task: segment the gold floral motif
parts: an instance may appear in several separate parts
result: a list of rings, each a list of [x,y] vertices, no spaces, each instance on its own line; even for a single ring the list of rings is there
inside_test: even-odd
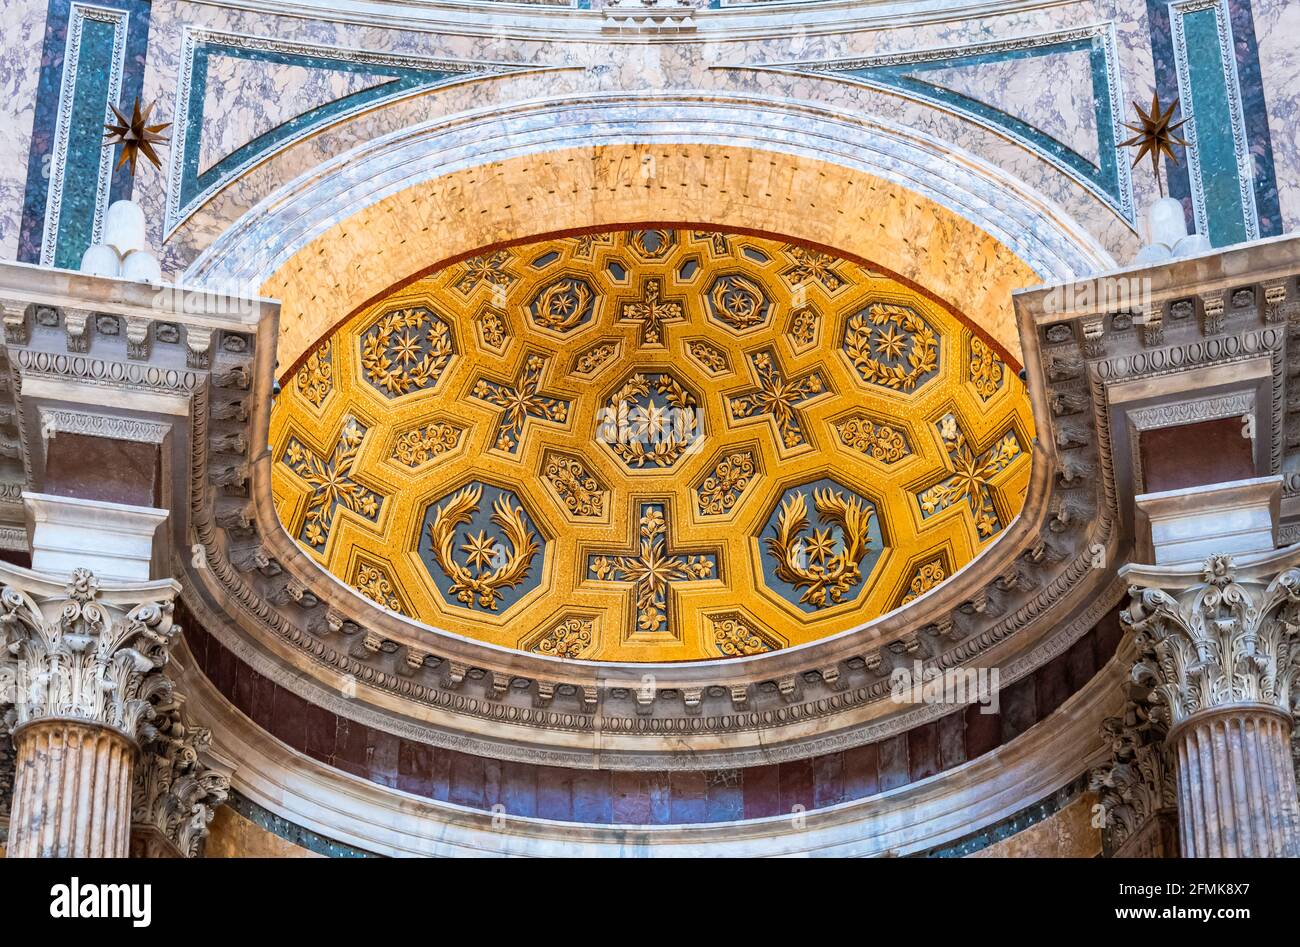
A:
[[[572,515],[583,517],[603,517],[606,491],[578,458],[561,455],[553,455],[548,457],[544,466],[543,474]]]
[[[737,450],[722,457],[697,488],[697,508],[700,515],[720,515],[730,512],[737,500],[756,474],[757,466],[752,450]]]
[[[834,293],[844,285],[844,281],[835,268],[836,259],[821,251],[794,245],[785,247],[785,252],[794,262],[793,266],[783,271],[782,275],[791,286],[798,286],[807,281],[819,282],[828,292]]]
[[[462,264],[461,274],[455,286],[461,292],[468,295],[480,284],[502,288],[508,288],[517,278],[507,268],[510,258],[510,252],[504,249],[470,258]]]
[[[937,370],[937,336],[917,313],[906,307],[874,302],[864,311],[856,314],[848,320],[844,347],[863,382],[881,385],[893,390],[912,391],[926,377]]]
[[[489,308],[484,308],[478,315],[475,321],[480,341],[482,347],[498,354],[504,350],[508,337],[508,332],[504,315],[499,311]]]
[[[742,331],[755,327],[766,321],[769,307],[763,290],[751,279],[736,274],[716,280],[709,295],[714,317],[735,330]]]
[[[783,502],[777,516],[774,536],[765,538],[768,552],[775,559],[775,577],[796,589],[805,589],[799,601],[817,609],[842,602],[862,580],[861,563],[870,548],[870,526],[875,509],[854,495],[846,496],[840,491],[827,488],[813,491],[814,506],[822,523],[831,526],[815,529],[810,539],[805,540],[804,533],[809,526],[806,498],[804,492],[797,492]],[[842,547],[837,542],[832,529],[837,525],[842,533]]]
[[[332,355],[330,343],[326,342],[311,353],[298,372],[296,378],[296,386],[299,393],[304,399],[319,408],[333,389],[332,364]]]
[[[642,345],[663,345],[663,330],[666,323],[682,321],[685,317],[684,309],[680,301],[661,299],[661,281],[657,279],[648,279],[645,284],[640,300],[622,303],[620,321],[639,323]]]
[[[419,467],[455,449],[459,444],[463,429],[446,422],[433,421],[421,428],[416,428],[400,433],[395,442],[392,459],[410,468]]]
[[[578,659],[591,644],[593,639],[592,629],[593,625],[592,620],[574,617],[570,617],[563,620],[553,629],[529,647],[529,651],[539,654],[570,659]]]
[[[575,356],[571,370],[572,374],[585,375],[591,375],[616,356],[619,347],[617,342],[605,341],[597,344]]]
[[[910,583],[908,591],[900,601],[900,606],[905,605],[942,583],[947,576],[941,559],[937,558],[920,566]]]
[[[593,578],[603,581],[632,583],[634,587],[633,601],[636,630],[643,633],[671,632],[668,610],[668,596],[673,583],[710,579],[717,574],[717,554],[712,552],[684,555],[677,554],[667,546],[668,528],[665,505],[656,503],[641,504],[639,523],[639,551],[631,556],[612,553],[589,556],[588,571]]]
[[[939,423],[939,428],[952,470],[952,474],[940,483],[921,492],[918,497],[923,516],[927,518],[962,501],[966,502],[974,518],[975,526],[980,539],[988,539],[1003,527],[997,513],[990,488],[992,478],[1022,454],[1022,448],[1014,431],[1006,432],[989,450],[977,455],[969,445],[965,436],[954,415],[948,414]]]
[[[540,380],[547,362],[545,357],[533,353],[526,358],[523,372],[512,384],[503,384],[481,377],[474,385],[471,393],[473,397],[501,408],[495,444],[497,449],[510,453],[516,453],[526,423],[530,418],[562,424],[569,418],[570,401],[540,394]]]
[[[787,379],[773,352],[769,350],[756,353],[751,356],[751,361],[758,383],[758,388],[739,396],[727,398],[730,417],[737,421],[759,417],[770,418],[777,427],[781,446],[788,450],[805,446],[807,442],[798,406],[826,392],[827,388],[820,372],[814,369],[795,379]]]
[[[971,335],[971,356],[969,367],[972,385],[983,400],[987,400],[993,396],[1001,386],[1006,370],[1006,366],[989,345],[977,336]]]
[[[711,374],[715,375],[730,372],[730,364],[724,352],[706,342],[698,340],[692,340],[687,343],[687,353],[704,369]]]
[[[343,426],[336,448],[329,458],[320,458],[294,437],[289,440],[282,461],[311,487],[312,493],[308,500],[304,523],[299,534],[299,540],[319,552],[326,546],[336,510],[341,506],[373,522],[377,519],[381,500],[379,496],[353,479],[353,470],[366,430],[350,418]]]
[[[714,643],[720,654],[726,657],[738,657],[771,652],[778,649],[746,621],[737,615],[712,619]]]
[[[694,241],[703,241],[709,243],[712,254],[716,256],[727,256],[730,252],[730,242],[726,233],[714,231],[693,230],[691,236]]]
[[[361,563],[358,567],[353,585],[362,595],[384,608],[403,614],[405,611],[390,579],[385,572],[373,565]]]
[[[863,414],[846,419],[837,424],[835,429],[844,445],[882,463],[891,464],[897,462],[910,454],[910,448],[902,431],[888,424],[874,422]]]
[[[426,308],[417,307],[395,310],[384,315],[362,338],[362,369],[368,381],[391,398],[436,385],[454,354],[454,348],[449,325]]]
[[[539,548],[536,534],[527,526],[522,509],[499,495],[493,503],[492,523],[501,531],[499,535],[488,536],[483,530],[476,536],[465,534],[460,550],[467,554],[464,565],[455,558],[455,537],[457,526],[470,524],[478,511],[483,492],[481,485],[471,483],[438,507],[429,526],[432,554],[435,563],[451,581],[449,593],[468,609],[477,606],[494,611],[503,597],[503,590],[517,586],[526,578]]]
[[[584,279],[563,278],[543,288],[530,308],[533,321],[540,327],[563,333],[569,332],[589,319],[593,309],[594,293]]]
[[[816,310],[809,306],[805,306],[794,313],[791,319],[788,335],[795,350],[801,351],[815,345],[820,318]]]

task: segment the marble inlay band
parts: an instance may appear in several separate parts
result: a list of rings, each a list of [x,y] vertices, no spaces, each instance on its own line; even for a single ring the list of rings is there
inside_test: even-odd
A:
[[[1259,229],[1250,146],[1247,140],[1232,29],[1226,0],[1184,0],[1170,4],[1171,30],[1180,96],[1189,120],[1184,127],[1195,220],[1198,231],[1207,234],[1214,246],[1223,246],[1259,238]]]
[[[825,161],[882,178],[915,192],[965,218],[1002,243],[1045,279],[1065,279],[1114,265],[1095,239],[1004,174],[966,154],[957,159],[940,143],[915,130],[805,103],[775,102],[761,96],[701,97],[668,94],[657,98],[595,95],[534,102],[502,110],[492,109],[411,127],[366,143],[327,162],[263,200],[217,239],[186,271],[186,283],[234,281],[258,287],[298,250],[340,221],[402,190],[455,172],[521,156],[542,155],[567,148],[660,143],[745,147]]]
[[[99,238],[108,201],[114,147],[102,144],[101,125],[113,119],[110,106],[120,101],[129,15],[126,11],[74,3],[71,10],[55,134],[40,262],[46,266],[77,267],[84,249]],[[92,199],[92,208],[79,206],[64,219],[64,201],[72,205],[77,197]],[[92,211],[90,234],[85,233],[84,210]],[[94,25],[106,23],[110,31]]]

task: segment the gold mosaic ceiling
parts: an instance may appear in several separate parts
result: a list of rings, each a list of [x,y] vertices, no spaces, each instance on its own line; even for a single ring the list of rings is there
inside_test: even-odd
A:
[[[920,596],[959,570],[1003,531],[1022,506],[1029,475],[1033,423],[1025,388],[988,343],[952,314],[895,279],[820,251],[769,239],[715,231],[629,229],[502,248],[439,270],[359,313],[331,335],[284,386],[271,417],[275,500],[280,519],[305,550],[335,575],[381,606],[456,633],[541,654],[605,661],[671,661],[740,656],[797,645],[857,626]]]

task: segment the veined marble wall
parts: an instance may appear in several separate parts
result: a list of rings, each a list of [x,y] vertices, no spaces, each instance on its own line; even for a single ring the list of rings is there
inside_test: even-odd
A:
[[[1258,44],[1259,70],[1263,77],[1267,127],[1270,136],[1282,233],[1300,229],[1300,45],[1295,40],[1300,34],[1300,5],[1293,0],[1252,0],[1254,31]]]
[[[5,131],[0,137],[0,259],[17,259],[23,205],[28,179],[28,156],[31,149],[38,80],[41,75],[42,45],[46,23],[46,0],[7,0],[0,12],[0,33],[5,38],[0,52],[0,125]]]
[[[134,191],[151,215],[168,274],[179,274],[228,226],[287,182],[354,146],[420,123],[497,111],[506,114],[543,99],[679,94],[698,98],[755,96],[782,103],[791,115],[786,134],[800,134],[802,111],[810,107],[907,127],[945,144],[955,161],[982,160],[1022,182],[1092,234],[1118,262],[1127,260],[1138,246],[1137,212],[1154,197],[1154,182],[1144,168],[1128,177],[1128,158],[1114,149],[1134,99],[1146,103],[1157,85],[1167,97],[1195,79],[1180,63],[1165,5],[1156,0],[1081,0],[1064,4],[1031,3],[985,15],[945,15],[929,2],[847,5],[811,2],[783,7],[783,26],[753,20],[765,4],[728,4],[700,11],[698,31],[648,43],[600,33],[598,13],[580,9],[560,15],[487,3],[427,11],[427,25],[384,21],[384,7],[346,0],[330,22],[175,0],[148,5],[147,64],[142,72],[144,98],[160,100],[159,118],[179,120],[163,173],[144,167]],[[1257,232],[1266,236],[1294,223],[1300,211],[1300,149],[1287,120],[1300,89],[1294,53],[1285,42],[1295,5],[1279,0],[1221,0],[1232,55],[1223,61],[1240,103],[1240,134],[1217,152],[1203,131],[1209,172],[1244,149]],[[29,70],[13,70],[16,87],[5,106],[19,111],[35,97],[35,138],[6,139],[5,147],[47,161],[58,117],[63,64],[57,52],[70,0],[48,0],[55,19],[45,33],[39,96]],[[16,241],[15,188],[23,187],[17,168],[29,160],[20,154],[0,170],[0,253],[25,259],[51,258],[44,183],[25,176],[27,238]],[[106,198],[102,195],[60,216],[66,247],[52,256],[66,265],[90,232]],[[1170,188],[1192,208],[1202,203],[1208,171],[1189,182],[1186,169],[1169,168]],[[146,46],[131,38],[120,98],[132,93]],[[38,0],[16,0],[4,13],[40,34]],[[70,162],[66,179],[80,182],[93,170]],[[7,44],[10,62],[39,44]],[[120,7],[142,21],[138,0],[121,0]],[[119,175],[111,197],[126,193]]]
[[[578,25],[599,14],[577,10],[560,17],[485,4],[429,13],[429,29],[383,24],[379,10],[341,2],[337,20],[322,21],[171,0],[144,7],[124,0],[118,6],[148,24],[147,42],[131,37],[119,96],[124,104],[142,80],[145,99],[158,98],[160,119],[180,119],[165,173],[144,167],[134,190],[151,215],[169,274],[181,273],[219,233],[286,182],[355,145],[418,123],[518,107],[542,98],[680,93],[697,97],[750,95],[789,104],[792,132],[798,133],[800,109],[811,106],[911,127],[944,143],[959,162],[971,154],[1022,181],[1087,229],[1120,262],[1137,248],[1136,211],[1152,200],[1154,184],[1145,168],[1128,177],[1126,157],[1113,148],[1134,99],[1145,102],[1157,86],[1167,98],[1196,78],[1181,65],[1166,6],[1156,0],[1086,0],[1060,5],[1026,4],[1006,13],[944,17],[930,3],[838,5],[831,21],[819,15],[817,2],[787,6],[788,29],[746,28],[762,4],[726,4],[700,13],[698,31],[663,42],[627,42]],[[109,195],[83,195],[58,219],[66,249],[50,248],[47,184],[26,171],[31,159],[49,165],[60,107],[66,111],[62,55],[71,0],[51,0],[48,29],[40,0],[16,0],[5,8],[8,98],[18,135],[6,137],[7,158],[0,167],[0,255],[69,264],[107,199],[127,193],[120,173]],[[1296,55],[1286,39],[1298,25],[1295,5],[1284,0],[1221,0],[1231,52],[1224,64],[1241,112],[1238,139],[1256,217],[1245,229],[1218,228],[1223,235],[1277,233],[1300,220],[1300,144],[1289,120],[1300,88]],[[1214,151],[1207,126],[1202,147],[1209,169],[1189,182],[1187,169],[1169,168],[1170,187],[1190,208],[1205,203],[1202,186],[1233,152]],[[72,154],[65,178],[82,182],[100,168],[78,167]],[[43,47],[39,84],[33,68],[37,47]],[[33,114],[35,135],[24,133]]]

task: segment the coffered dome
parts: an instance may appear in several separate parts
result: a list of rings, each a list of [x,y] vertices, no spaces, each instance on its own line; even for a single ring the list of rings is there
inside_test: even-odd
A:
[[[1033,422],[1025,389],[994,343],[955,312],[873,266],[799,243],[714,229],[603,230],[494,248],[435,270],[356,313],[311,351],[277,399],[271,425],[275,506],[288,533],[329,572],[383,608],[460,635],[544,655],[603,661],[674,661],[725,658],[777,650],[847,631],[909,603],[958,572],[999,536],[1021,509],[1029,476]]]

